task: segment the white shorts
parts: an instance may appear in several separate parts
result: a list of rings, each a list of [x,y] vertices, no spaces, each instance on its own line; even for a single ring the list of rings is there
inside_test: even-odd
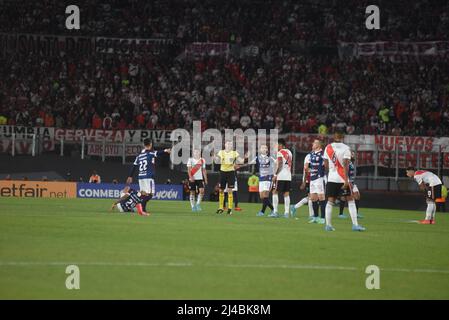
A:
[[[358,188],[357,185],[353,184],[352,187],[352,193],[360,193]]]
[[[118,211],[123,213],[124,211],[120,203],[119,202],[116,206],[118,210]]]
[[[139,185],[140,191],[143,191],[150,194],[154,194],[155,192],[155,184],[154,179],[149,178],[147,179],[139,179]]]
[[[325,185],[324,178],[318,178],[318,179],[310,181],[310,194],[325,194]]]
[[[260,181],[259,184],[259,192],[267,192],[271,191],[272,183],[271,181]]]

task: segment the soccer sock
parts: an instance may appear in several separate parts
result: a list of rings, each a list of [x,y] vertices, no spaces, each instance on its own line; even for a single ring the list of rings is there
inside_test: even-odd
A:
[[[314,215],[313,204],[312,200],[308,199],[308,203],[309,217],[313,217]]]
[[[228,209],[233,209],[234,202],[232,201],[234,201],[233,196],[233,192],[228,192]]]
[[[190,202],[192,209],[195,205],[195,196],[192,192],[190,195]]]
[[[199,192],[197,199],[197,205],[200,205],[201,201],[202,201],[203,195],[200,193]]]
[[[434,208],[432,216],[432,220],[435,220],[436,211],[437,207],[436,209],[436,203],[434,203]]]
[[[238,201],[239,203],[238,197],[238,195],[237,191],[233,191],[232,193],[234,200],[235,207],[238,207]]]
[[[326,213],[325,217],[326,221],[326,225],[331,226],[332,215],[332,211],[334,203],[328,201],[326,205],[325,212]]]
[[[219,209],[223,209],[224,205],[224,192],[219,192]]]
[[[320,205],[320,209],[321,217],[323,219],[325,219],[326,203],[326,201],[325,200],[321,200],[319,201]]]
[[[261,212],[265,213],[265,212],[267,205],[267,198],[263,198],[262,201],[262,207]]]
[[[227,207],[228,201],[228,192],[224,192],[224,194],[223,207]]]
[[[353,225],[357,226],[358,225],[357,216],[357,210],[356,205],[354,200],[350,200],[349,202],[348,200],[348,206],[349,212]]]
[[[146,211],[146,206],[148,201],[151,200],[152,196],[151,194],[149,195],[143,196],[142,199],[142,208],[145,213]]]
[[[268,196],[266,199],[265,197],[266,203],[268,208],[273,211],[274,209],[272,203],[271,204],[270,200]]]
[[[357,208],[357,213],[359,213],[359,200],[355,200],[356,210]]]
[[[339,215],[343,215],[345,205],[345,201],[341,200],[340,199],[339,209],[340,207]]]
[[[318,211],[319,209],[319,205],[318,201],[314,201],[312,202],[313,212],[314,214],[313,215],[314,217],[318,217],[319,213]]]
[[[273,211],[277,213],[278,211],[278,207],[279,201],[278,194],[273,194],[272,199],[273,197]]]
[[[294,207],[296,208],[294,209],[297,209],[304,205],[308,203],[308,197],[306,197],[302,199],[297,203],[296,203]]]
[[[288,215],[290,210],[289,207],[290,209],[290,196],[288,195],[286,196],[284,196],[284,213]]]
[[[431,202],[430,201],[427,205],[426,216],[425,220],[432,220],[435,206],[435,203]]]

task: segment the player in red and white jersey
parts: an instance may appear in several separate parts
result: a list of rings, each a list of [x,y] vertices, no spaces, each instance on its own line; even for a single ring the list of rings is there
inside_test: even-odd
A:
[[[187,166],[189,178],[190,198],[190,202],[192,211],[201,211],[201,202],[204,196],[205,185],[207,184],[207,180],[206,163],[205,159],[201,157],[201,152],[197,149],[193,149],[193,157],[188,159]],[[195,203],[195,195],[198,191],[197,201]]]
[[[426,215],[425,219],[420,221],[421,224],[435,224],[435,218],[436,208],[435,199],[441,198],[442,190],[442,182],[438,176],[431,172],[423,170],[416,171],[414,167],[407,167],[406,172],[407,176],[414,179],[418,184],[421,190],[426,190],[426,200],[427,204]]]
[[[273,177],[273,212],[268,217],[278,217],[278,211],[279,199],[278,192],[282,193],[284,197],[284,217],[289,218],[290,203],[290,199],[289,192],[290,194],[292,175],[291,171],[292,163],[292,154],[290,150],[286,149],[286,143],[284,139],[279,139],[278,144],[278,149],[275,174]]]
[[[326,231],[335,231],[331,224],[332,214],[332,210],[337,198],[344,197],[348,204],[349,211],[353,225],[352,230],[355,231],[363,231],[366,229],[358,224],[357,217],[357,211],[349,179],[349,163],[351,159],[351,152],[350,147],[343,143],[344,134],[340,132],[336,132],[334,135],[334,142],[326,146],[324,153],[324,161],[325,167],[328,172],[328,176],[326,188],[327,203],[325,213],[326,211]]]

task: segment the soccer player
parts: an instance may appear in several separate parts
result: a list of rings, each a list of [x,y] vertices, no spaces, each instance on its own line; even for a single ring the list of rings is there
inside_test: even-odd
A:
[[[205,185],[207,185],[207,180],[206,163],[205,159],[201,157],[201,151],[194,148],[192,157],[188,159],[187,166],[189,179],[190,201],[192,211],[200,211],[202,210],[200,205],[203,198],[204,197]],[[198,191],[197,201],[195,203],[195,195]]]
[[[332,219],[332,210],[337,198],[342,197],[348,202],[349,213],[353,224],[352,229],[354,231],[363,231],[366,229],[359,225],[357,219],[357,211],[349,180],[349,162],[351,158],[351,152],[350,147],[343,143],[344,134],[340,132],[336,132],[334,135],[334,142],[326,146],[324,154],[324,163],[328,173],[328,181],[326,186],[327,204],[325,209],[326,231],[334,231],[331,221]]]
[[[431,172],[423,170],[416,171],[414,167],[407,167],[406,172],[407,176],[414,179],[418,184],[420,189],[426,191],[426,198],[427,206],[425,219],[420,221],[421,224],[435,224],[435,218],[436,208],[435,199],[440,198],[442,194],[442,182],[439,177]]]
[[[326,208],[325,193],[325,180],[324,153],[322,149],[322,143],[320,140],[316,140],[313,142],[312,149],[313,150],[310,154],[310,159],[309,163],[306,163],[306,171],[310,172],[310,188],[309,197],[312,202],[314,217],[310,222],[313,223],[325,224],[325,212]],[[321,218],[318,217],[318,212],[320,208],[321,214]]]
[[[155,191],[154,173],[155,171],[155,159],[160,156],[164,153],[170,153],[171,149],[166,149],[158,151],[153,151],[153,144],[152,140],[148,138],[144,140],[144,148],[139,155],[137,155],[129,174],[129,176],[127,179],[126,184],[131,184],[133,180],[134,171],[138,170],[138,174],[139,184],[140,191],[144,191],[145,195],[142,202],[143,211],[146,211],[146,206],[147,202],[151,199]]]
[[[262,202],[262,206],[261,210],[257,214],[257,216],[264,216],[267,207],[273,211],[273,207],[270,201],[269,197],[272,186],[272,181],[274,173],[274,169],[275,159],[268,154],[268,145],[261,145],[260,147],[259,154],[250,161],[249,160],[248,165],[255,164],[258,169],[259,173],[259,192],[260,198]]]
[[[128,186],[124,186],[126,187],[122,190],[120,199],[114,202],[111,208],[112,212],[116,207],[119,212],[133,212],[137,211],[139,215],[144,216],[149,216],[149,213],[144,211],[142,205],[143,197],[147,195],[144,191],[140,192],[134,190]]]
[[[225,149],[221,150],[216,154],[215,158],[215,162],[220,164],[220,180],[219,203],[219,207],[216,213],[221,214],[223,213],[224,203],[224,191],[227,190],[228,192],[228,207],[227,214],[232,215],[233,203],[234,202],[232,189],[234,189],[236,177],[235,168],[236,163],[240,162],[243,163],[244,159],[240,157],[239,153],[233,149],[233,141],[225,141]]]
[[[310,153],[308,153],[305,157],[304,161],[303,178],[302,182],[300,186],[300,190],[305,190],[306,192],[306,196],[297,203],[295,205],[291,205],[290,210],[291,215],[294,216],[299,208],[306,204],[308,204],[309,212],[309,221],[315,220],[314,219],[314,214],[313,209],[312,202],[309,196],[310,188],[310,172],[306,170],[306,166],[310,161]]]
[[[358,219],[363,218],[359,212],[360,192],[356,184],[355,183],[355,177],[356,175],[354,162],[355,160],[355,155],[353,151],[351,154],[351,160],[349,163],[349,169],[348,173],[349,177],[349,181],[351,185],[357,211],[357,215]],[[346,201],[345,201],[344,198],[340,199],[340,207],[339,218],[344,218],[344,220],[347,216],[343,214]]]
[[[292,162],[292,154],[290,150],[286,149],[286,143],[284,139],[279,139],[278,144],[278,148],[276,170],[272,180],[273,182],[273,212],[268,217],[279,217],[278,212],[279,198],[278,194],[281,193],[284,197],[284,217],[287,218],[289,217],[290,204],[290,199],[289,192],[290,194],[292,176],[291,172]]]

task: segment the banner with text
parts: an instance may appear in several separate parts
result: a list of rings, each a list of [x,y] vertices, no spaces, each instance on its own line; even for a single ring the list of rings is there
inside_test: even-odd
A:
[[[124,184],[114,184],[102,183],[98,184],[86,183],[77,183],[77,198],[96,198],[119,199],[120,197],[121,190],[123,190],[125,186]],[[152,199],[157,200],[182,200],[183,189],[181,185],[163,184],[156,184],[155,189],[155,193]],[[139,190],[139,187],[136,183],[130,186],[135,190]]]

